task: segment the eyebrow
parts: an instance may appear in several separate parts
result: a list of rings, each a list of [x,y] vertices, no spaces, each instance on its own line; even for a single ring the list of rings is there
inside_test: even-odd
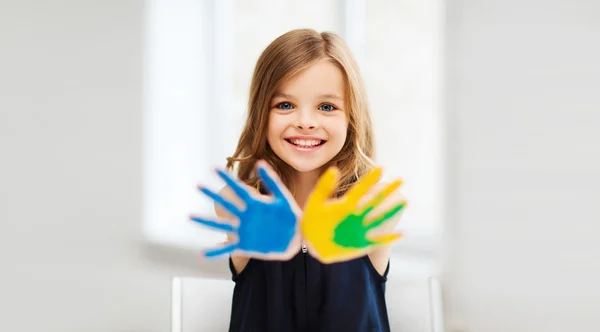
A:
[[[339,95],[335,94],[323,94],[317,97],[320,98],[326,98],[342,100],[342,99]],[[278,92],[274,94],[273,98],[280,98],[278,97],[285,98],[293,99],[295,98],[291,95],[279,92]]]

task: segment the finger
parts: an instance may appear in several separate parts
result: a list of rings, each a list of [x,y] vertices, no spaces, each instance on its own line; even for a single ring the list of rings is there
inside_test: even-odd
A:
[[[373,209],[374,211],[375,206],[373,205],[369,205],[371,206],[366,206],[360,214],[359,216],[364,219],[366,215],[368,215]]]
[[[360,199],[368,192],[370,188],[378,182],[381,176],[382,172],[381,168],[377,167],[372,170],[365,175],[360,179],[358,181],[346,194],[347,204],[351,206],[357,205]]]
[[[221,195],[201,186],[198,186],[199,190],[203,193],[209,197],[231,214],[239,217],[241,215],[241,211],[238,208],[238,207],[228,200]]]
[[[383,245],[390,244],[398,240],[403,237],[403,234],[398,232],[399,233],[394,233],[380,236],[370,239],[369,240],[373,242],[377,245]]]
[[[318,206],[322,205],[326,201],[330,198],[336,187],[339,179],[339,170],[335,167],[330,167],[320,178],[308,199],[307,204]]]
[[[368,230],[370,230],[378,227],[385,222],[389,220],[395,216],[398,213],[406,206],[406,202],[402,202],[397,204],[383,213],[379,215],[371,221],[367,221],[368,226],[367,227]]]
[[[377,193],[375,197],[370,200],[365,206],[364,212],[360,214],[363,216],[366,215],[369,211],[380,204],[395,191],[401,186],[402,182],[401,180],[396,180],[391,183],[387,185],[384,189]]]
[[[201,217],[195,216],[190,216],[190,219],[197,222],[210,228],[215,229],[221,230],[227,232],[233,232],[236,230],[235,229],[232,225],[225,223],[212,220],[205,219]]]
[[[227,184],[235,193],[239,198],[246,202],[251,200],[250,193],[244,187],[239,180],[236,179],[226,171],[220,169],[216,169],[218,174]]]
[[[267,188],[275,197],[279,198],[288,199],[281,188],[282,184],[278,178],[274,173],[267,165],[266,163],[261,161],[257,163],[258,174],[261,179]]]
[[[230,253],[237,248],[237,244],[231,244],[220,248],[210,249],[205,251],[203,254],[204,257],[211,258],[223,255]]]

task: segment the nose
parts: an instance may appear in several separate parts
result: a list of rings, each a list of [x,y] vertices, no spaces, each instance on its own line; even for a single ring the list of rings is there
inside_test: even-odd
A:
[[[296,126],[298,129],[307,130],[311,130],[316,128],[317,126],[317,122],[315,114],[312,110],[299,110],[301,111],[297,112],[298,116],[296,120]]]

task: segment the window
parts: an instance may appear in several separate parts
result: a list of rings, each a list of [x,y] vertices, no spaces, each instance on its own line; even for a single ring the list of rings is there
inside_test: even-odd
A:
[[[442,229],[442,186],[443,152],[441,148],[442,120],[440,108],[441,56],[441,10],[439,0],[406,0],[391,2],[380,0],[281,1],[277,0],[246,1],[242,0],[151,0],[148,9],[145,70],[144,177],[144,233],[153,242],[195,249],[210,247],[224,240],[224,235],[208,230],[188,220],[190,212],[214,216],[212,203],[195,189],[195,184],[200,182],[216,189],[223,185],[211,170],[216,166],[223,166],[226,158],[234,151],[244,120],[248,91],[253,68],[261,52],[274,38],[293,28],[306,27],[337,32],[343,36],[353,50],[365,79],[375,127],[377,161],[385,168],[385,178],[402,177],[405,181],[403,192],[410,202],[399,227],[408,235],[396,250],[427,249],[437,241]]]

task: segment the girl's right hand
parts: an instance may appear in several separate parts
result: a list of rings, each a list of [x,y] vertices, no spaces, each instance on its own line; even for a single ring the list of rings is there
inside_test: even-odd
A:
[[[225,255],[254,257],[265,260],[290,260],[300,249],[299,222],[301,215],[301,211],[290,193],[273,170],[263,161],[258,161],[257,166],[257,172],[268,190],[272,193],[272,197],[260,194],[254,189],[249,187],[222,170],[217,170],[218,175],[227,183],[229,189],[237,196],[237,200],[200,186],[199,189],[223,209],[230,218],[223,220],[211,220],[192,215],[191,219],[211,228],[226,231],[230,241],[223,246],[205,251],[203,257],[215,257]],[[238,207],[233,201],[241,202],[245,208]]]

